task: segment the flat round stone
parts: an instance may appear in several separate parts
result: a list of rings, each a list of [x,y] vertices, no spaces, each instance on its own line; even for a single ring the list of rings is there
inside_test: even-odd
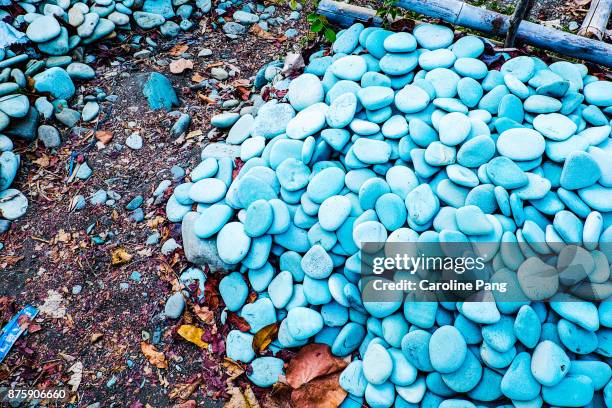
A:
[[[320,314],[315,310],[305,307],[297,307],[290,310],[287,315],[287,324],[289,332],[294,339],[299,340],[305,340],[317,334],[323,327],[323,320]]]
[[[393,103],[394,97],[394,93],[393,89],[389,87],[377,86],[371,86],[366,88],[362,88],[357,95],[361,103],[366,109],[371,110],[375,110],[383,108]]]
[[[355,155],[361,162],[369,164],[381,164],[385,163],[389,160],[391,153],[391,148],[389,144],[383,141],[365,138],[359,138],[353,145],[353,151]]]
[[[300,140],[316,133],[322,129],[326,122],[326,118],[325,113],[317,109],[309,109],[300,112],[288,122],[286,129],[287,136],[292,139]]]
[[[292,106],[286,103],[271,103],[269,102],[262,106],[259,110],[253,126],[252,134],[255,136],[262,136],[269,139],[282,133],[284,133],[290,120],[295,116],[295,112]]]
[[[365,59],[360,56],[351,55],[337,59],[330,68],[335,76],[340,79],[355,81],[359,81],[363,75],[367,70],[367,65]]]
[[[584,88],[583,92],[587,103],[598,106],[612,106],[612,82],[606,81],[594,81],[587,84]]]
[[[432,51],[424,52],[420,54],[418,60],[420,67],[428,71],[437,68],[448,68],[453,65],[457,58],[453,52],[447,49],[443,48],[436,50]]]
[[[453,31],[447,27],[438,25],[425,23],[426,24],[420,24],[415,27],[413,31],[414,36],[421,47],[431,50],[442,48],[445,48],[452,44],[454,37]]]
[[[451,112],[442,117],[439,124],[439,133],[440,141],[448,146],[456,146],[464,141],[470,133],[471,129],[471,123],[469,118],[465,114],[458,112]]]
[[[396,76],[407,74],[413,70],[418,64],[418,52],[412,52],[410,53],[388,53],[380,59],[380,69],[386,74]]]
[[[565,116],[558,113],[550,113],[548,114],[541,114],[535,117],[533,121],[534,128],[548,138],[557,141],[566,140],[576,132],[577,126],[572,120]]]
[[[219,256],[224,263],[231,264],[236,264],[245,258],[249,251],[251,243],[251,238],[245,233],[243,224],[239,222],[231,222],[222,227],[217,236],[217,248]]]
[[[249,205],[247,209],[244,225],[244,232],[250,237],[255,238],[264,235],[272,224],[273,220],[273,213],[271,205],[265,200],[257,200]]]
[[[482,79],[486,76],[488,72],[488,68],[485,63],[478,59],[474,58],[467,58],[458,58],[454,63],[454,68],[457,73],[464,77],[470,77],[478,80]]]
[[[308,195],[313,202],[318,203],[322,203],[325,199],[337,194],[337,193],[341,191],[344,186],[344,181],[345,175],[344,171],[337,167],[329,167],[315,174],[310,181],[307,188]]]
[[[215,234],[229,221],[233,214],[233,210],[228,206],[224,204],[215,204],[201,211],[200,215],[194,224],[194,232],[198,238],[205,239],[212,237]]]
[[[35,19],[28,27],[26,31],[27,37],[34,42],[41,43],[51,40],[59,35],[61,31],[61,27],[57,21],[54,17],[49,15],[46,15]]]
[[[526,99],[524,103],[524,107],[525,111],[533,113],[550,113],[555,112],[560,110],[563,104],[558,100],[554,98],[548,96],[540,95],[531,95]]]
[[[501,69],[501,73],[505,74],[508,73],[512,74],[518,79],[525,84],[534,75],[535,71],[535,65],[534,61],[531,57],[527,56],[520,56],[511,59],[507,61],[502,65]]]
[[[16,220],[26,213],[28,206],[28,201],[25,195],[22,194],[19,190],[13,189],[8,189],[0,192],[0,213],[2,217],[8,220]]]
[[[456,371],[463,363],[466,357],[467,351],[466,343],[460,332],[453,326],[446,325],[439,328],[432,334],[429,344],[429,353],[431,360],[432,367],[438,372],[443,373],[450,373]]]
[[[436,96],[440,98],[451,98],[455,96],[457,92],[457,85],[461,77],[457,73],[446,68],[436,68],[426,73],[425,80],[429,81],[433,86],[436,92]]]
[[[214,203],[219,201],[224,197],[227,190],[227,187],[222,180],[211,178],[206,178],[198,181],[192,185],[189,191],[189,198],[195,202],[202,203]]]
[[[541,156],[544,152],[545,148],[545,141],[543,137],[538,131],[525,128],[515,128],[504,131],[499,137],[497,141],[497,148],[500,154],[513,160],[522,161],[534,160]]]
[[[459,39],[453,44],[451,48],[454,54],[459,58],[465,57],[474,58],[478,58],[484,51],[484,43],[480,38],[473,36],[468,35]]]
[[[354,94],[349,92],[338,97],[331,103],[329,108],[326,113],[326,120],[328,125],[333,128],[342,128],[348,125],[354,118],[357,107],[357,98]]]
[[[301,161],[294,158],[285,159],[277,168],[276,172],[279,182],[283,188],[289,191],[296,191],[305,187],[308,183],[311,172],[308,166],[307,166]]]
[[[337,195],[328,198],[321,203],[318,213],[319,222],[322,228],[328,231],[335,231],[346,221],[351,211],[351,201],[345,196]]]
[[[398,110],[404,113],[413,113],[421,111],[426,108],[430,100],[429,94],[421,88],[413,85],[407,85],[395,95],[395,104]]]
[[[296,111],[300,111],[316,103],[324,101],[324,91],[323,86],[319,78],[313,74],[305,73],[292,80],[289,86],[288,92],[286,96],[289,101]]]

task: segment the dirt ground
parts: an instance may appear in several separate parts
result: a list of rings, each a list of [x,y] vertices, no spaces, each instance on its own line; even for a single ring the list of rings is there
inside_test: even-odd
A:
[[[27,195],[30,205],[26,216],[14,223],[10,231],[0,237],[5,247],[0,253],[0,326],[25,305],[33,304],[47,311],[36,319],[0,367],[0,400],[6,388],[29,387],[43,388],[68,387],[76,381],[79,389],[68,400],[75,406],[116,406],[120,407],[219,406],[228,398],[227,378],[238,376],[244,368],[223,363],[223,334],[229,329],[219,321],[219,300],[214,295],[214,275],[208,280],[207,297],[201,304],[191,305],[179,321],[162,320],[160,313],[177,277],[187,266],[180,250],[169,256],[161,255],[160,245],[145,245],[146,238],[159,231],[162,243],[171,236],[180,241],[180,230],[164,218],[165,201],[147,202],[160,181],[173,178],[169,170],[175,164],[187,169],[197,163],[202,146],[209,142],[210,117],[220,111],[220,105],[207,103],[209,90],[197,90],[197,80],[209,78],[211,67],[220,66],[237,73],[216,88],[221,100],[245,98],[245,83],[264,63],[280,58],[303,43],[307,28],[303,20],[273,30],[278,35],[290,27],[299,28],[301,36],[293,40],[265,39],[250,33],[232,41],[204,20],[199,29],[172,41],[153,36],[162,46],[147,60],[135,60],[122,44],[110,43],[91,50],[97,57],[97,80],[84,84],[86,95],[98,87],[106,93],[119,96],[116,102],[104,104],[96,136],[113,137],[104,148],[98,148],[92,124],[82,133],[64,132],[62,146],[53,153],[36,144],[19,144],[17,150],[22,156],[22,167],[15,185]],[[168,133],[176,118],[163,111],[150,111],[141,90],[146,73],[160,71],[170,78],[183,104],[178,110],[190,114],[193,121],[188,136],[174,139]],[[180,324],[205,323],[212,328],[205,333],[209,348],[204,350],[184,340],[176,331]],[[77,161],[86,160],[94,175],[86,181],[71,181],[68,176],[71,157]],[[88,198],[98,189],[113,190],[121,196],[115,206],[91,205]],[[145,222],[131,222],[125,205],[138,194],[144,197]],[[176,58],[180,50],[194,63],[194,68],[174,76],[164,63]],[[142,352],[142,341],[163,355],[168,368],[158,369]],[[144,138],[144,148],[133,151],[124,145],[126,137],[136,131]],[[72,199],[77,193],[87,197],[87,206],[81,211],[72,210]],[[196,56],[202,48],[211,48],[213,55],[202,58]],[[49,402],[51,406],[65,406],[66,402]],[[83,287],[79,294],[72,293],[76,285]],[[541,12],[561,9],[544,6]],[[133,279],[134,271],[141,275],[139,282]],[[173,179],[173,187],[182,181]],[[545,3],[563,3],[556,0]]]

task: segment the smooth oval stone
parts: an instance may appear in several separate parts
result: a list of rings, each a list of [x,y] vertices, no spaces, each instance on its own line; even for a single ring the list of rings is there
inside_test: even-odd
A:
[[[525,111],[532,113],[540,113],[540,114],[556,112],[560,110],[562,106],[561,102],[554,98],[548,96],[540,95],[531,95],[526,99],[524,103],[524,107]]]
[[[341,372],[339,379],[339,383],[342,388],[352,395],[359,397],[361,397],[365,394],[365,390],[368,383],[363,374],[363,362],[359,360],[354,360]]]
[[[361,162],[369,164],[379,164],[386,163],[389,159],[391,155],[391,147],[387,142],[365,138],[359,138],[353,145],[353,151],[355,155]]]
[[[562,344],[570,351],[577,354],[589,354],[596,350],[598,346],[598,342],[597,335],[593,332],[588,331],[562,318],[557,324],[558,334]]]
[[[473,36],[468,35],[459,39],[453,44],[451,48],[454,54],[459,58],[463,57],[478,58],[484,51],[484,43],[480,38]]]
[[[457,85],[457,92],[460,99],[468,108],[472,108],[476,106],[482,97],[483,95],[483,89],[479,82],[472,78],[461,78]]]
[[[536,347],[533,353],[531,364],[531,370],[534,377],[538,382],[544,386],[550,387],[556,385],[561,382],[569,370],[570,366],[570,359],[563,350],[556,344],[549,340],[545,340]]]
[[[265,200],[257,200],[249,205],[246,212],[246,217],[244,225],[244,232],[250,237],[255,238],[264,235],[272,224],[273,220],[273,213],[271,205]]]
[[[295,112],[292,106],[287,103],[272,103],[268,102],[259,109],[253,125],[252,134],[254,136],[261,136],[265,138],[270,139],[282,133],[284,133],[290,120],[295,116]]]
[[[497,141],[497,148],[500,154],[514,160],[522,161],[533,160],[541,156],[544,152],[546,144],[542,135],[535,130],[523,128],[517,128],[504,131],[499,137]]]
[[[224,197],[227,190],[227,187],[222,180],[211,178],[207,178],[198,181],[192,185],[189,191],[189,198],[195,202],[202,203],[214,203],[219,201]]]
[[[486,166],[486,171],[487,175],[493,184],[509,189],[519,188],[525,186],[528,182],[528,177],[513,161],[506,157],[502,156],[492,159]]]
[[[458,58],[454,64],[454,68],[456,72],[460,75],[464,77],[468,77],[479,80],[487,76],[488,69],[485,63],[478,59],[474,58]]]
[[[332,64],[330,68],[335,76],[340,79],[355,81],[359,81],[363,75],[367,70],[367,65],[365,60],[362,56],[350,55],[338,59]]]
[[[602,212],[608,212],[612,211],[612,188],[606,188],[598,184],[585,188],[578,190],[578,193],[581,199],[590,207],[595,210]]]
[[[336,231],[344,223],[350,214],[352,206],[350,200],[345,196],[336,195],[325,199],[319,208],[318,214],[319,222],[322,228],[328,231]]]
[[[466,354],[466,357],[462,365],[454,372],[442,375],[441,377],[445,385],[453,391],[458,392],[468,392],[478,385],[479,382],[482,377],[482,367],[479,361],[469,349]]]
[[[34,42],[41,43],[48,41],[58,36],[61,32],[61,28],[58,22],[53,16],[46,15],[38,18],[27,27],[26,34],[28,38]]]
[[[235,194],[236,194],[236,198],[242,206],[242,208],[247,208],[253,202],[259,199],[270,200],[277,197],[277,194],[269,184],[261,179],[250,175],[246,175],[238,181]]]
[[[556,386],[542,387],[542,397],[544,401],[552,406],[564,406],[577,407],[584,406],[593,401],[594,389],[592,380],[588,376],[582,375],[572,375],[562,379]]]
[[[319,78],[313,74],[305,73],[292,80],[291,82],[286,96],[289,101],[295,110],[300,111],[310,106],[323,101],[324,99],[324,91],[323,86]]]
[[[243,275],[238,272],[233,272],[222,279],[219,284],[219,290],[226,306],[231,311],[238,311],[244,304],[248,295],[248,287],[243,277]]]
[[[386,382],[379,385],[369,383],[366,387],[365,394],[365,400],[371,408],[381,408],[388,407],[392,406],[395,399],[395,388],[391,382]]]
[[[612,106],[612,82],[606,81],[594,81],[589,83],[584,87],[583,91],[586,102],[593,105],[600,106]]]
[[[333,51],[336,53],[341,53],[348,54],[352,52],[357,46],[359,42],[359,38],[361,34],[364,30],[363,24],[357,23],[342,32],[342,34],[337,37],[332,46]]]
[[[203,210],[194,224],[194,232],[198,238],[203,239],[210,238],[222,228],[233,215],[233,210],[228,206],[224,204],[215,204]]]
[[[431,334],[424,330],[416,329],[406,334],[402,340],[401,346],[402,352],[410,363],[419,370],[424,371],[433,371],[434,369],[431,364],[429,349]]]
[[[216,115],[211,118],[211,125],[220,128],[226,128],[230,127],[236,123],[240,117],[239,113],[234,113],[228,112],[230,113],[224,113]]]
[[[388,53],[380,59],[380,68],[386,75],[399,76],[410,73],[418,64],[418,53],[414,52],[409,53]]]
[[[517,314],[514,324],[514,333],[518,340],[528,348],[532,348],[536,346],[541,334],[541,323],[535,311],[529,305],[523,305]]]
[[[256,355],[252,348],[253,335],[236,330],[231,330],[228,334],[226,340],[226,349],[227,357],[235,361],[240,361],[246,363],[248,363],[254,359]]]
[[[357,107],[357,98],[354,94],[349,92],[341,95],[338,97],[331,103],[329,108],[326,113],[327,124],[333,128],[342,128],[348,125],[354,118]]]
[[[306,253],[302,259],[300,264],[302,269],[306,275],[313,279],[324,279],[328,277],[333,270],[333,261],[323,247],[317,244],[312,246]]]
[[[467,351],[467,346],[460,332],[454,326],[442,326],[435,331],[430,338],[429,347],[429,354],[432,366],[435,370],[441,373],[450,373],[456,371],[463,363],[466,357]]]
[[[363,359],[363,373],[368,383],[378,385],[383,384],[391,375],[393,368],[393,363],[390,355],[386,349],[380,344],[373,344],[371,343],[366,352]]]
[[[464,143],[462,144],[457,153],[457,162],[464,166],[472,168],[478,167],[491,159],[495,153],[496,148],[495,143],[491,137],[483,135],[469,139]]]
[[[445,48],[452,44],[454,37],[453,31],[447,27],[433,24],[424,23],[416,26],[413,31],[414,36],[420,46],[429,50],[433,50],[441,48]]]
[[[438,211],[439,203],[431,188],[428,184],[421,184],[410,192],[407,196],[405,201],[408,212],[408,215],[416,224],[423,225],[430,221]]]
[[[236,264],[247,256],[251,243],[251,238],[245,233],[243,224],[239,222],[230,222],[221,228],[217,236],[217,247],[220,259],[229,264]]]
[[[509,73],[515,76],[519,80],[524,83],[528,81],[534,75],[535,71],[535,65],[534,61],[531,57],[525,56],[520,56],[511,59],[507,61],[502,65],[501,70],[502,73],[505,74]]]
[[[436,68],[426,73],[425,80],[429,81],[433,86],[437,97],[442,98],[451,98],[455,96],[457,92],[457,85],[460,79],[459,75],[449,69],[443,68]]]
[[[316,203],[320,204],[326,199],[340,192],[344,186],[345,173],[339,167],[329,167],[317,173],[310,181],[307,188],[307,192],[311,200]]]
[[[469,134],[471,130],[471,123],[469,119],[465,114],[458,112],[452,112],[445,115],[440,119],[439,126],[439,134],[441,142],[449,146],[455,146],[463,142]]]
[[[403,199],[397,195],[392,193],[388,193],[379,197],[376,201],[375,207],[378,217],[387,230],[393,231],[401,227],[405,223],[407,212]]]
[[[408,134],[409,126],[404,116],[400,115],[394,115],[385,121],[381,129],[381,133],[387,138],[392,139],[399,139]]]
[[[435,68],[447,68],[453,65],[453,64],[457,58],[453,52],[447,49],[439,49],[434,51],[426,52],[421,53],[419,57],[419,64],[423,69],[427,70],[431,70]]]
[[[19,190],[13,189],[7,189],[0,192],[0,213],[2,217],[10,221],[18,219],[26,213],[28,206],[28,201],[25,195],[22,194]]]
[[[368,33],[367,38],[364,38],[365,42],[364,46],[372,56],[378,59],[383,57],[387,51],[384,47],[384,42],[386,38],[394,34],[395,33],[382,29],[374,29]],[[360,38],[360,42],[362,42]]]
[[[570,370],[568,375],[583,375],[588,377],[592,380],[594,389],[597,391],[601,390],[609,381],[612,374],[612,370],[608,364],[602,361],[572,360]]]
[[[308,109],[300,112],[287,123],[286,132],[288,138],[300,140],[316,133],[322,129],[326,122],[326,118],[325,113],[320,110],[314,109]]]
[[[284,368],[284,361],[278,358],[272,357],[260,357],[253,360],[250,365],[251,369],[247,375],[248,379],[256,385],[260,387],[270,387],[276,383],[277,383],[280,376],[284,375],[283,366]]]
[[[393,102],[394,98],[394,94],[393,90],[389,87],[377,86],[370,86],[372,87],[362,88],[357,94],[361,103],[366,109],[371,110],[375,110],[383,108],[389,105]]]
[[[279,182],[282,187],[288,191],[297,191],[303,189],[308,184],[311,173],[309,168],[301,161],[294,158],[287,158],[277,167],[276,174]]]
[[[267,288],[268,293],[272,302],[277,309],[282,309],[288,304],[293,294],[293,278],[291,272],[287,271],[283,271],[274,277]]]
[[[378,124],[363,119],[355,118],[350,124],[350,129],[354,132],[360,135],[366,136],[373,135],[379,132],[380,128]]]
[[[383,44],[384,47],[387,52],[396,53],[405,53],[414,51],[417,47],[417,43],[415,38],[412,34],[404,32],[397,32],[399,33],[394,33],[385,38]]]
[[[486,216],[479,207],[472,205],[468,205],[458,209],[456,213],[456,221],[458,229],[466,235],[479,235],[488,234],[493,231],[493,226]]]
[[[577,125],[570,119],[563,115],[556,113],[552,113],[548,114],[540,114],[534,118],[533,123],[534,128],[547,138],[558,141],[565,140],[574,134],[577,129]]]
[[[366,334],[364,327],[360,324],[352,322],[349,322],[341,329],[332,346],[332,354],[339,356],[345,356],[353,352],[358,348]]]
[[[315,310],[305,307],[297,307],[290,310],[287,315],[287,325],[290,335],[297,340],[305,340],[317,334],[323,327],[323,320],[320,314]]]
[[[422,111],[428,104],[430,100],[429,94],[421,88],[413,85],[407,85],[395,95],[395,104],[398,110],[404,113],[412,113]]]

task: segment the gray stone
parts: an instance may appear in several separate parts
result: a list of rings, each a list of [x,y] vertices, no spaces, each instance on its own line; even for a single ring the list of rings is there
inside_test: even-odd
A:
[[[216,241],[212,239],[203,240],[197,237],[193,231],[193,227],[200,214],[193,212],[189,212],[184,217],[182,223],[182,230],[183,250],[188,261],[198,265],[208,265],[211,271],[230,270],[230,265],[225,264],[219,257],[216,245]]]
[[[38,139],[43,143],[46,148],[53,148],[57,147],[61,145],[61,140],[59,132],[55,127],[48,125],[41,125],[38,129]]]

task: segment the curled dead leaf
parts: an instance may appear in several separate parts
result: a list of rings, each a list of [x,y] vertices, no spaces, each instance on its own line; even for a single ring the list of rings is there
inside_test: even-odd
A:
[[[273,323],[260,329],[253,337],[252,348],[256,353],[261,354],[270,344],[276,337],[278,333],[279,327],[277,323]]]
[[[237,387],[233,386],[228,387],[227,392],[231,397],[230,400],[225,403],[224,408],[259,408],[260,405],[251,388],[247,385],[244,391]]]
[[[315,379],[305,384],[292,392],[291,397],[292,404],[294,408],[335,408],[339,406],[345,398],[347,393],[339,384],[339,379],[340,373],[339,372]]]
[[[175,74],[179,74],[183,72],[187,69],[193,69],[193,62],[189,60],[182,58],[181,59],[175,60],[170,63],[169,66],[171,73]]]
[[[165,356],[162,352],[158,352],[154,346],[150,344],[143,341],[141,344],[141,350],[143,354],[151,364],[155,366],[160,369],[166,369],[168,366]]]
[[[130,254],[122,247],[118,247],[113,250],[111,254],[111,262],[112,266],[117,266],[125,264],[131,261],[133,257],[134,256]]]
[[[105,145],[107,145],[112,140],[114,135],[113,132],[99,130],[95,132],[95,138],[100,142]]]
[[[177,333],[182,337],[188,341],[196,345],[201,348],[205,348],[208,347],[208,343],[202,341],[202,337],[204,333],[204,330],[198,327],[191,325],[181,325],[178,330]]]
[[[175,57],[179,56],[185,52],[189,49],[189,46],[185,44],[181,43],[180,43],[171,48],[169,52],[170,55]]]
[[[335,373],[340,371],[347,366],[347,362],[331,354],[329,346],[324,344],[309,344],[301,349],[298,353],[289,363],[286,373],[286,379],[288,384],[295,389],[296,389],[316,378]]]
[[[265,40],[272,41],[277,41],[282,42],[286,40],[288,38],[283,35],[279,36],[278,36],[263,29],[257,24],[254,24],[249,31],[256,36]]]
[[[175,399],[186,400],[195,392],[202,382],[201,378],[197,377],[193,382],[184,384],[180,384],[175,387],[168,395],[170,399]]]

